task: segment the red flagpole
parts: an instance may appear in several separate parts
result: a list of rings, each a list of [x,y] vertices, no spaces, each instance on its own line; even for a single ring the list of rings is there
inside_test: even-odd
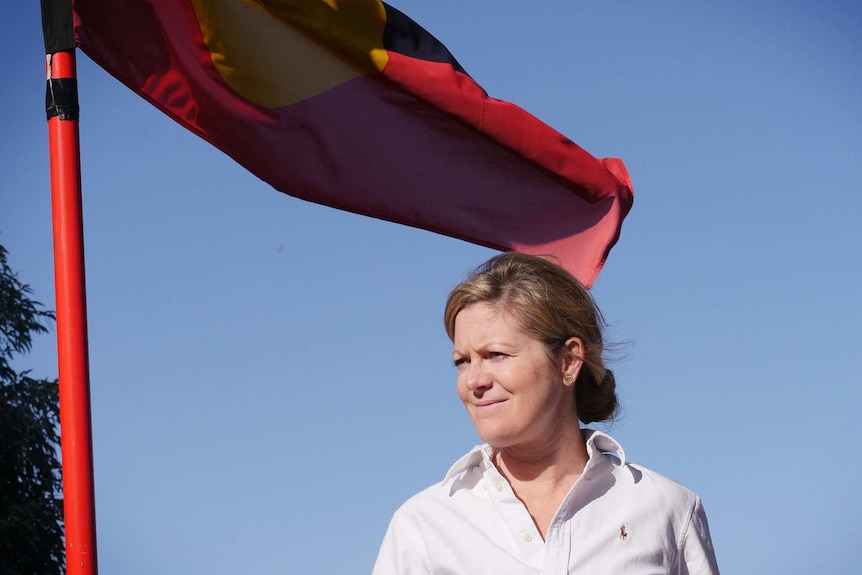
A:
[[[81,188],[75,54],[73,49],[47,55],[49,118],[48,122],[54,243],[56,308],[58,343],[61,440],[67,575],[97,575],[97,570],[91,417],[90,402]]]

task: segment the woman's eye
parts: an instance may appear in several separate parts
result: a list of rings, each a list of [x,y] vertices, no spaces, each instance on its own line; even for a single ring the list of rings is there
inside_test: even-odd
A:
[[[455,359],[453,363],[456,368],[460,368],[466,364],[466,359],[464,358],[457,358],[459,359]]]

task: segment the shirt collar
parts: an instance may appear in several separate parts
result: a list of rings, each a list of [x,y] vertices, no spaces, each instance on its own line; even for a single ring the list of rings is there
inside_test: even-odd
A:
[[[447,472],[444,478],[445,481],[467,470],[480,464],[484,456],[490,456],[493,452],[493,448],[487,444],[484,444],[476,446],[458,460]],[[482,454],[487,450],[487,455]]]
[[[609,435],[600,431],[588,429],[583,429],[582,433],[586,441],[586,447],[589,458],[593,459],[594,455],[606,453],[616,456],[620,461],[621,466],[626,465],[626,458],[625,453],[621,445]]]
[[[604,453],[608,453],[617,457],[620,461],[620,465],[625,465],[626,461],[625,452],[619,443],[609,435],[600,431],[588,429],[582,429],[582,434],[586,442],[586,448],[590,460]],[[444,478],[445,481],[469,469],[478,466],[485,459],[490,462],[495,450],[489,444],[482,444],[475,447],[457,461],[447,472]]]

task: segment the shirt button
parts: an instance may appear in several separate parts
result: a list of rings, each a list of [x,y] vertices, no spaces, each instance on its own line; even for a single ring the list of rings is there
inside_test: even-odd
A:
[[[532,537],[530,533],[526,532],[522,534],[522,540],[527,543],[531,542],[532,541]]]
[[[496,484],[496,488],[498,492],[501,492],[503,489],[503,482],[501,481],[497,481]]]
[[[592,477],[588,474],[587,473],[584,477],[585,481],[591,481]]]

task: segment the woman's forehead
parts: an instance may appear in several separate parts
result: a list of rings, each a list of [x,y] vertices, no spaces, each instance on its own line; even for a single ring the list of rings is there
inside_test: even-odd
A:
[[[478,339],[512,337],[534,339],[532,335],[525,330],[520,314],[508,307],[495,302],[477,302],[464,307],[455,317],[455,336],[456,342],[466,338],[471,340]]]

